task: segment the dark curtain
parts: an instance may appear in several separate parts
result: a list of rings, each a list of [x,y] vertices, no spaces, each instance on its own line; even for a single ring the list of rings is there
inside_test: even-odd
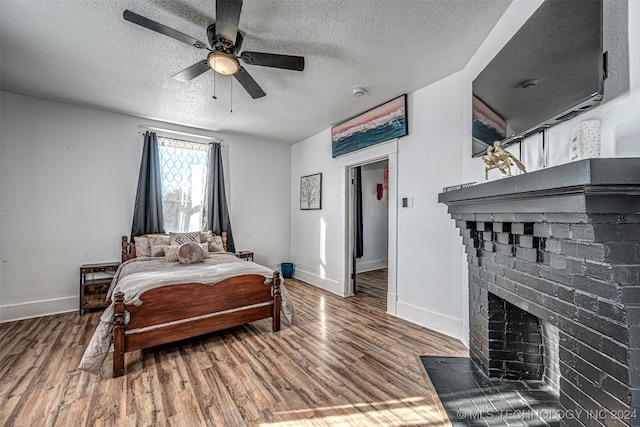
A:
[[[355,221],[354,225],[355,231],[355,252],[356,258],[361,258],[363,255],[363,216],[362,193],[362,178],[361,167],[356,167],[354,170],[354,184],[355,188],[354,195]]]
[[[225,192],[223,168],[221,152],[221,145],[218,143],[213,143],[210,148],[209,157],[209,166],[207,182],[205,192],[205,199],[204,230],[210,229],[214,234],[220,235],[222,231],[227,233],[227,250],[235,253],[235,249]]]
[[[159,153],[156,133],[147,131],[144,135],[144,143],[139,175],[138,186],[136,196],[131,235],[131,239],[136,236],[153,233],[164,233],[162,202],[162,192]]]

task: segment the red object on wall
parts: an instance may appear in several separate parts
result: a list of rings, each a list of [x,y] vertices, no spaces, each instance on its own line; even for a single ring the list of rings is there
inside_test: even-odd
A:
[[[383,195],[383,184],[377,184],[377,200],[381,200]]]

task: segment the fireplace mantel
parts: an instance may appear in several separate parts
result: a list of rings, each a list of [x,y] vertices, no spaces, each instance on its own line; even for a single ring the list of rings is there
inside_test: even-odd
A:
[[[469,301],[470,355],[478,367],[489,375],[498,364],[489,351],[494,339],[489,336],[491,312],[489,302],[498,297],[533,315],[542,322],[559,329],[560,403],[568,416],[580,415],[579,419],[562,419],[562,425],[570,426],[640,425],[640,158],[618,158],[614,159],[588,159],[439,194],[438,202],[445,203],[460,232],[467,256],[469,275]],[[589,417],[596,413],[600,418]]]
[[[447,205],[450,213],[532,213],[541,211],[540,198],[545,197],[544,208],[545,212],[564,213],[617,213],[640,214],[640,158],[604,158],[600,159],[587,159],[511,177],[505,178],[439,194],[438,201]],[[630,201],[627,196],[636,196]]]

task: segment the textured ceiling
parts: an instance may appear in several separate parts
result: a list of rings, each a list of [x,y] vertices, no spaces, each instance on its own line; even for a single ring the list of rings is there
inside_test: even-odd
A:
[[[253,100],[233,78],[208,72],[187,83],[175,80],[170,76],[206,57],[206,52],[125,21],[121,15],[127,9],[206,42],[206,26],[215,20],[215,0],[58,0],[54,1],[0,0],[0,82],[3,90],[80,104],[203,129],[246,135],[275,142],[294,143],[401,94],[417,90],[463,68],[508,6],[511,0],[305,0],[245,0],[239,26],[244,35],[243,50],[305,56],[305,70],[300,72],[244,65],[267,94],[264,98]],[[368,90],[363,96],[355,98],[351,92],[358,85]]]

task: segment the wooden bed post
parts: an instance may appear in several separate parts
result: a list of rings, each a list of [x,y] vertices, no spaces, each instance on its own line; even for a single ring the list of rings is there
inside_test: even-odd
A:
[[[227,249],[227,232],[223,232],[225,231],[221,232],[221,239],[223,244],[223,248],[226,253]]]
[[[280,317],[281,305],[280,274],[278,271],[274,271],[273,276],[273,320],[272,329],[275,333],[280,330]]]
[[[121,262],[126,262],[129,258],[129,246],[127,236],[122,236],[121,241]]]
[[[113,342],[114,346],[113,359],[113,376],[118,377],[124,375],[124,341],[125,337],[124,330],[124,312],[125,308],[124,303],[124,293],[119,292],[114,295],[114,315]]]

